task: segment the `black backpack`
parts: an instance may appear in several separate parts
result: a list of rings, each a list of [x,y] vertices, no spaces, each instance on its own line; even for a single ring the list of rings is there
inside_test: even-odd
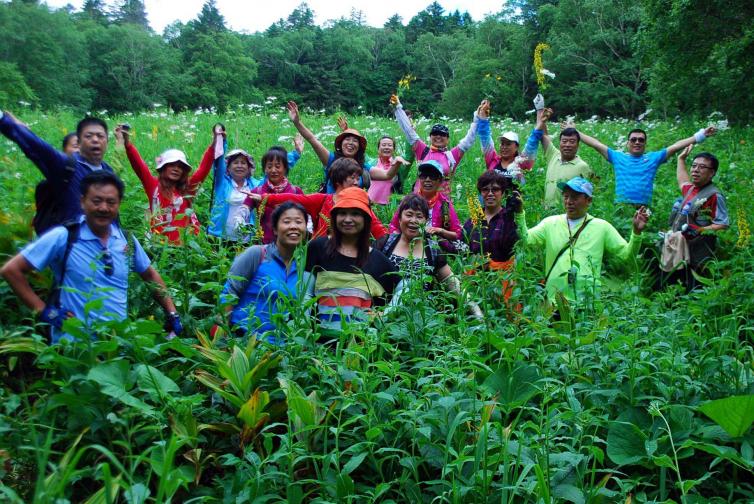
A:
[[[35,200],[36,212],[32,220],[32,224],[38,236],[40,236],[49,229],[55,226],[63,224],[63,203],[62,199],[64,192],[71,181],[75,172],[76,167],[76,163],[73,157],[68,157],[65,167],[62,182],[62,186],[57,184],[52,183],[49,179],[45,179],[37,184],[35,191]]]

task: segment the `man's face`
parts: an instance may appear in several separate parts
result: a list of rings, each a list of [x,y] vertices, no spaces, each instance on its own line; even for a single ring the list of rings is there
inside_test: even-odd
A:
[[[102,160],[107,149],[108,141],[107,131],[101,125],[93,124],[89,124],[82,129],[81,134],[78,140],[80,154],[88,161],[94,164],[99,164]]]
[[[575,158],[579,147],[579,140],[577,136],[560,136],[559,149],[561,153],[561,158],[565,161],[569,161]]]
[[[628,139],[627,146],[629,154],[636,156],[643,154],[646,148],[646,142],[647,138],[643,133],[635,132],[630,134]]]
[[[691,172],[690,177],[693,184],[698,187],[702,187],[706,185],[711,181],[715,174],[712,168],[712,162],[708,159],[702,157],[698,157],[693,160],[691,167]]]
[[[567,186],[563,191],[563,201],[567,217],[572,220],[579,219],[585,216],[591,203],[592,199],[583,193],[575,191]]]
[[[121,201],[117,187],[111,184],[92,184],[88,189],[86,193],[81,199],[81,205],[88,225],[94,231],[109,228],[110,224],[117,218]]]

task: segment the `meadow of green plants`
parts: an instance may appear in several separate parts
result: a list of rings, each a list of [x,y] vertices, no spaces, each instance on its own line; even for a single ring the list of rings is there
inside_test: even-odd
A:
[[[723,131],[703,145],[722,160],[716,181],[727,195],[732,224],[719,241],[720,258],[701,290],[685,296],[679,288],[653,293],[642,282],[642,274],[612,267],[600,302],[591,311],[574,313],[562,306],[563,320],[553,324],[541,299],[542,255],[537,251],[519,250],[514,300],[522,305],[521,313],[509,313],[499,300],[499,280],[491,274],[462,277],[463,289],[480,303],[487,317],[482,324],[463,317],[463,300],[454,295],[417,288],[396,311],[376,320],[370,328],[354,327],[330,347],[316,342],[318,329],[305,314],[306,306],[290,306],[295,317],[283,327],[287,343],[283,347],[208,335],[221,310],[216,301],[235,252],[199,236],[180,248],[146,247],[168,284],[188,329],[180,339],[165,341],[159,311],[141,281],[132,282],[128,321],[101,326],[99,339],[74,345],[48,346],[5,282],[0,285],[0,498],[4,502],[160,502],[497,502],[754,502],[754,376],[751,342],[754,337],[754,258],[746,221],[754,210],[753,185],[749,167],[754,155],[752,128],[736,126]],[[294,131],[278,99],[261,106],[245,106],[220,116],[210,111],[176,114],[160,108],[144,114],[108,117],[108,123],[130,122],[133,140],[147,161],[168,147],[182,148],[196,167],[216,121],[225,122],[230,148],[243,147],[259,159],[266,148],[277,143],[290,148]],[[11,142],[0,140],[0,250],[4,259],[29,240],[34,186],[41,176]],[[592,213],[611,221],[627,237],[631,212],[613,204],[613,172],[596,153],[585,147],[579,152],[599,173]],[[106,159],[128,182],[121,222],[143,237],[147,198],[113,139]],[[644,240],[648,248],[665,224],[677,191],[674,159],[662,167],[656,183],[654,213]],[[79,118],[68,112],[46,114],[24,109],[12,112],[55,145]],[[451,188],[462,220],[483,165],[478,143],[461,164]],[[694,133],[700,122],[656,120],[646,118],[650,151]],[[581,120],[583,130],[620,149],[633,120]],[[369,138],[371,156],[379,135],[401,133],[386,111],[384,117],[349,117],[350,123]],[[541,202],[543,174],[539,160],[524,189],[528,220],[531,225],[546,215]],[[323,174],[309,145],[290,178],[309,192],[317,189]],[[335,117],[309,112],[303,119],[328,146],[336,135]],[[207,180],[194,205],[202,222],[207,223],[211,180]],[[495,119],[494,132],[510,128],[525,136],[532,125]],[[473,267],[472,258],[460,256],[450,261],[457,274]],[[466,132],[467,121],[448,120],[456,140]],[[49,278],[40,274],[32,280],[43,291]],[[423,118],[416,127],[424,135],[432,120]],[[387,222],[398,198],[379,215]]]

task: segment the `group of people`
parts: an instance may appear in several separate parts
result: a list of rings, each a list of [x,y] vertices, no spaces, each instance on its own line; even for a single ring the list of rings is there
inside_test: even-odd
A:
[[[240,147],[229,151],[223,124],[214,125],[211,140],[195,172],[182,150],[168,149],[156,159],[154,175],[132,142],[128,125],[118,125],[114,131],[145,191],[151,214],[151,237],[180,247],[187,233],[200,233],[202,228],[192,202],[203,181],[213,173],[212,204],[207,232],[219,240],[245,245],[255,233],[263,243],[250,246],[235,258],[221,296],[234,332],[283,343],[278,324],[292,301],[316,297],[316,316],[323,333],[337,333],[350,324],[367,323],[379,305],[399,306],[402,294],[413,286],[428,289],[435,283],[455,293],[471,317],[482,318],[480,307],[462,293],[459,278],[451,268],[447,257],[462,250],[478,257],[474,268],[499,272],[502,288],[498,300],[508,308],[512,290],[516,243],[544,251],[544,285],[549,302],[561,298],[577,306],[598,295],[604,254],[630,265],[638,255],[658,167],[679,151],[677,175],[681,196],[672,211],[670,229],[663,236],[659,263],[665,275],[690,282],[689,270],[701,271],[714,252],[714,233],[729,226],[725,198],[712,182],[719,161],[709,152],[694,155],[690,175],[685,165],[693,145],[716,133],[711,126],[660,151],[646,153],[647,133],[637,128],[628,133],[627,152],[614,151],[569,123],[561,129],[557,148],[546,127],[553,113],[539,94],[535,100],[538,119],[522,150],[516,132],[502,132],[496,151],[490,124],[491,105],[482,100],[463,139],[454,148],[449,145],[449,127],[434,123],[426,142],[420,137],[396,95],[389,99],[407,142],[405,156],[396,155],[396,140],[387,134],[379,139],[375,162],[366,157],[367,139],[342,119],[332,152],[303,124],[296,102],[288,102],[288,114],[298,133],[292,153],[274,145],[262,155],[263,178],[255,178],[255,159]],[[154,269],[138,240],[120,226],[118,215],[124,192],[122,181],[103,160],[108,146],[108,124],[89,116],[78,123],[76,134],[65,137],[62,153],[36,136],[27,126],[5,111],[0,118],[0,132],[17,144],[42,172],[55,197],[36,204],[46,226],[35,226],[40,236],[5,264],[0,272],[20,299],[51,327],[51,342],[72,338],[69,318],[88,326],[97,320],[125,319],[129,269],[154,285],[154,296],[165,311],[165,328],[172,336],[182,333],[183,325],[161,277]],[[578,154],[581,142],[598,151],[615,169],[617,203],[635,207],[631,237],[627,242],[611,224],[588,213],[594,196],[593,171]],[[486,167],[476,181],[480,207],[462,226],[452,200],[450,181],[478,135]],[[535,162],[541,144],[546,165],[544,202],[549,209],[562,201],[565,211],[528,228],[520,187]],[[288,181],[289,171],[301,157],[306,140],[323,166],[324,180],[319,193],[306,194]],[[412,192],[402,198],[387,229],[372,209],[374,205],[386,205],[394,188],[402,184],[414,159],[418,176]],[[55,284],[50,297],[43,301],[28,284],[27,273],[51,267]],[[296,248],[306,245],[305,264],[297,264]],[[94,299],[103,301],[93,309],[86,304]]]

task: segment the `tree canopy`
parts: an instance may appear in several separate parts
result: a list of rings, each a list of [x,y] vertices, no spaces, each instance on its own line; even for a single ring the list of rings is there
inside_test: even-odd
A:
[[[139,110],[160,102],[176,109],[229,106],[260,101],[268,95],[297,99],[311,108],[361,109],[373,113],[385,113],[387,99],[404,76],[415,78],[401,93],[405,106],[423,113],[468,116],[483,97],[491,100],[499,112],[522,118],[536,93],[542,90],[556,111],[571,114],[635,117],[650,107],[665,116],[680,114],[707,115],[717,110],[732,120],[747,121],[752,116],[754,69],[749,60],[754,51],[754,5],[747,1],[694,3],[681,0],[516,0],[506,3],[501,11],[474,22],[467,12],[447,12],[435,1],[406,22],[396,13],[380,28],[368,26],[361,11],[343,12],[341,18],[317,27],[312,9],[304,2],[264,31],[253,34],[230,31],[214,0],[207,0],[193,21],[171,24],[161,35],[152,32],[142,0],[118,0],[110,10],[103,0],[87,0],[79,13],[69,8],[56,10],[35,2],[12,1],[0,3],[0,28],[5,35],[0,57],[4,77],[1,97],[6,107],[20,100],[44,108]],[[541,42],[549,45],[541,60],[549,76],[540,90],[533,64],[534,49]]]

